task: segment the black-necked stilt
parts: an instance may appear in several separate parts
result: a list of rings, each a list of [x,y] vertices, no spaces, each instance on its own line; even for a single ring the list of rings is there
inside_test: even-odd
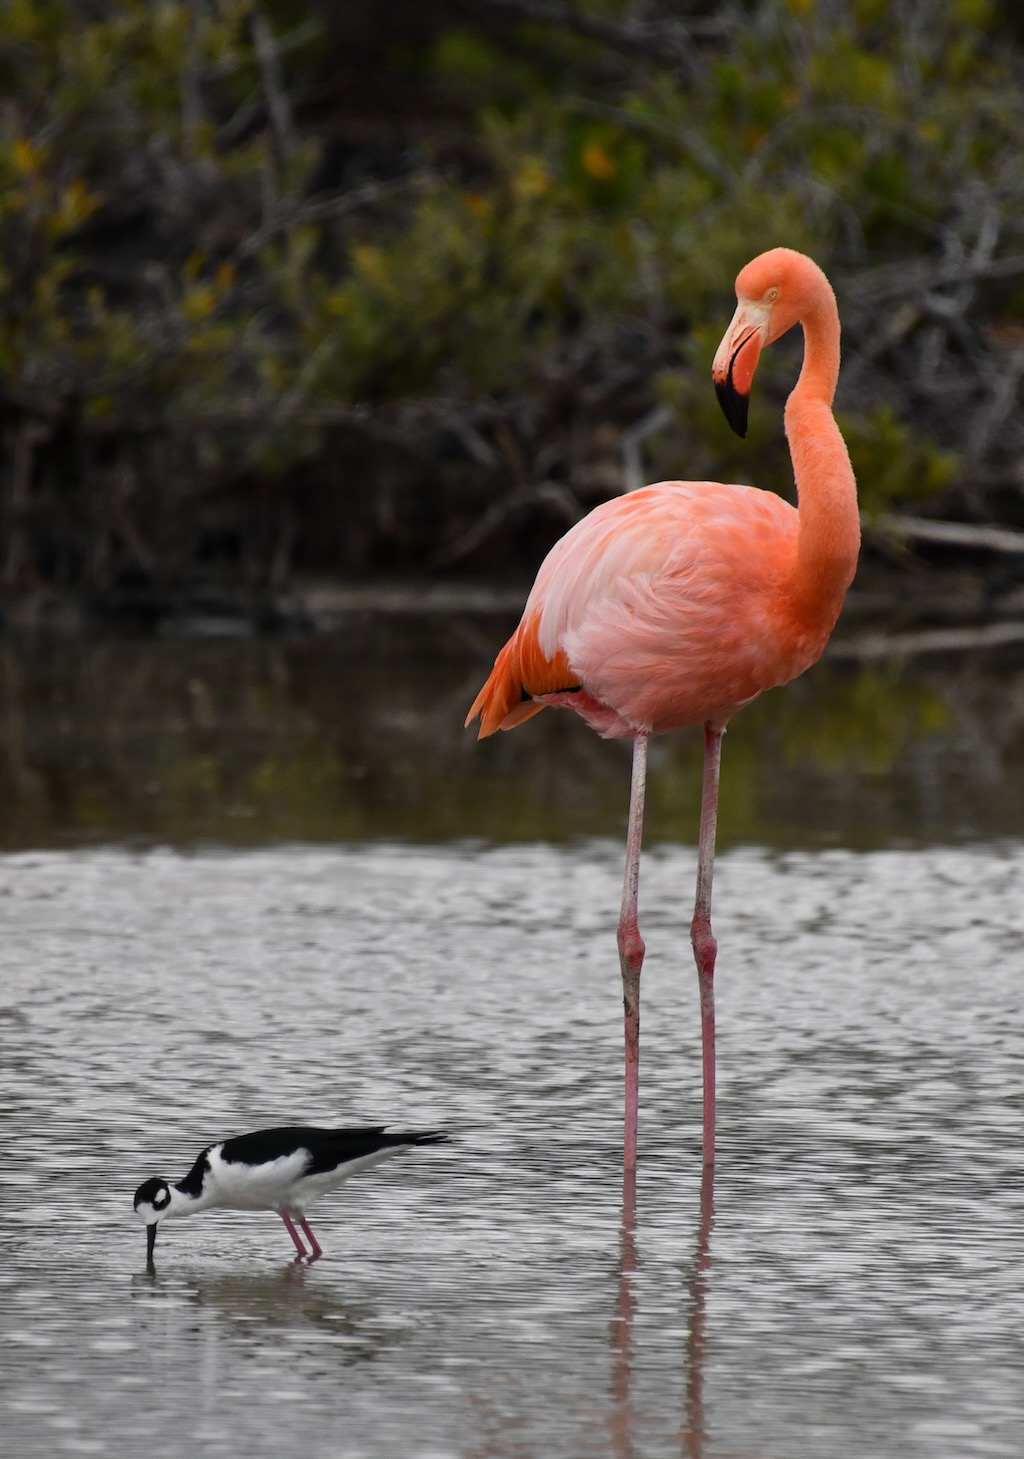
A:
[[[335,1188],[356,1171],[375,1164],[402,1149],[445,1142],[450,1137],[438,1131],[388,1130],[385,1126],[332,1129],[307,1126],[283,1126],[257,1131],[213,1144],[202,1151],[184,1179],[173,1184],[159,1177],[146,1180],[135,1193],[134,1208],[147,1224],[147,1261],[152,1261],[159,1221],[217,1207],[233,1209],[275,1209],[281,1217],[301,1258],[308,1255],[293,1222],[297,1221],[310,1242],[310,1261],[319,1258],[323,1252],[304,1215],[309,1202]]]

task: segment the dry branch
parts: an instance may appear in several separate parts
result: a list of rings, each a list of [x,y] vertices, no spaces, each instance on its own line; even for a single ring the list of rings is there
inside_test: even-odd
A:
[[[475,550],[493,534],[508,518],[538,505],[553,506],[570,526],[583,516],[583,508],[567,486],[554,481],[546,481],[533,486],[524,486],[497,501],[469,528],[431,557],[427,565],[434,569],[450,566]]]
[[[907,658],[937,653],[967,653],[1024,643],[1024,622],[1014,621],[994,624],[925,630],[895,634],[873,633],[850,638],[839,637],[832,640],[824,656],[830,661],[852,660],[859,662]]]
[[[662,65],[674,62],[692,69],[696,58],[695,42],[719,39],[726,35],[730,28],[727,22],[707,17],[676,16],[645,21],[618,22],[569,5],[547,0],[477,0],[480,6],[506,14],[510,17],[567,31],[601,43],[612,48],[650,57]]]
[[[1014,555],[1024,555],[1024,533],[1001,527],[918,518],[896,514],[886,514],[874,522],[866,521],[865,526],[885,532],[898,539],[975,551],[979,550]]]

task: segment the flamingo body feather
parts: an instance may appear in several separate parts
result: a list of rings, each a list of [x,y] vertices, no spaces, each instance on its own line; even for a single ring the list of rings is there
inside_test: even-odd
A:
[[[526,604],[519,629],[501,653],[467,720],[480,716],[480,737],[515,726],[548,703],[573,709],[604,738],[628,737],[641,730],[655,735],[709,721],[721,724],[766,689],[788,682],[816,661],[826,644],[843,599],[834,599],[811,616],[787,590],[798,557],[798,511],[774,493],[744,486],[709,482],[664,482],[647,487],[599,506],[567,532],[545,559]]]

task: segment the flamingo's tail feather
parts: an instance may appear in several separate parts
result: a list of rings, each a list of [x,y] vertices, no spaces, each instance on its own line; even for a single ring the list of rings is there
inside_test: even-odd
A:
[[[465,722],[467,727],[479,716],[480,721],[478,739],[488,737],[499,729],[509,729],[544,707],[525,694],[519,669],[518,635],[514,635],[499,653],[490,675],[474,701]]]
[[[538,696],[555,693],[575,686],[565,653],[560,650],[550,660],[541,652],[537,639],[537,620],[532,616],[526,619],[498,655],[490,675],[474,702],[466,719],[467,726],[480,716],[478,737],[482,739],[501,729],[511,729],[545,708]]]

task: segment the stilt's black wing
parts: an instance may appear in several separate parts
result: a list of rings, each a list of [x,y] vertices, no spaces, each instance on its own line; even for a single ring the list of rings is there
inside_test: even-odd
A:
[[[448,1136],[440,1131],[390,1131],[386,1126],[341,1128],[334,1129],[310,1126],[282,1126],[254,1132],[230,1139],[223,1144],[220,1157],[229,1163],[264,1164],[283,1158],[300,1149],[308,1151],[311,1159],[304,1174],[317,1174],[396,1146],[437,1144],[447,1141]],[[206,1151],[200,1160],[205,1160]]]

